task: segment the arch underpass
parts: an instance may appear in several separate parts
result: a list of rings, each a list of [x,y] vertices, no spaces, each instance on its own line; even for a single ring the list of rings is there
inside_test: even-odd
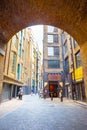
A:
[[[7,43],[13,35],[24,28],[28,27],[28,26],[40,24],[49,25],[55,26],[60,28],[67,32],[74,37],[75,41],[76,39],[81,48],[82,61],[83,65],[84,79],[86,90],[86,98],[87,96],[87,73],[86,75],[87,67],[87,25],[87,0],[82,0],[84,1],[79,0],[75,1],[67,0],[56,0],[54,1],[50,0],[44,1],[46,0],[20,0],[22,1],[16,0],[2,0],[4,1],[0,1],[0,48],[5,51],[5,43]],[[0,94],[2,90],[3,72],[4,56],[0,55],[0,75],[1,73],[0,80]]]

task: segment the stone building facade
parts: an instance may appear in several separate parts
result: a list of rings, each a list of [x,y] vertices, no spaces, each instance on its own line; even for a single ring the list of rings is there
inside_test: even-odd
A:
[[[86,98],[85,93],[84,79],[83,74],[83,70],[82,66],[81,55],[80,48],[78,44],[74,39],[73,37],[72,37],[67,33],[63,31],[61,36],[62,36],[63,53],[63,67],[64,71],[63,72],[64,78],[65,92],[65,96],[69,98],[71,98],[75,100],[78,100],[85,101]]]
[[[28,73],[30,68],[29,67],[29,59],[28,61],[29,55],[28,57],[30,49],[29,47],[30,45],[29,36],[29,30],[27,29],[25,29],[21,31],[14,35],[10,40],[6,46],[5,58],[4,63],[4,74],[2,91],[3,89],[2,94],[2,100],[7,100],[13,98],[11,97],[16,97],[18,92],[19,87],[24,87],[25,91],[24,90],[24,94],[26,90],[29,85],[28,84],[28,80],[29,76]]]
[[[58,96],[58,93],[59,89],[63,87],[62,79],[61,76],[62,78],[63,66],[63,62],[62,51],[61,36],[61,30],[55,27],[50,26],[46,26],[45,24],[44,29],[43,44],[43,85],[44,89],[47,89],[48,96],[51,96],[51,93],[53,93],[53,96],[56,97]]]

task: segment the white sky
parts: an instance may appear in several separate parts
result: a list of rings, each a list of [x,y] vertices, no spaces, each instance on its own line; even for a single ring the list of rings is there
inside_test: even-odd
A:
[[[41,52],[43,48],[43,40],[42,42],[43,38],[43,25],[38,25],[34,26],[28,27],[31,28],[34,36],[35,41],[38,45]]]

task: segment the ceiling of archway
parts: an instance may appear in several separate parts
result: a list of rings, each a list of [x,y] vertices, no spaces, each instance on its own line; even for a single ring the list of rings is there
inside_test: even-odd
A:
[[[52,25],[60,28],[66,31],[70,34],[80,43],[85,42],[85,41],[87,38],[87,0],[53,0],[55,1],[51,0],[2,0],[4,1],[0,1],[0,42],[5,43],[16,33],[26,27],[33,25],[41,24],[48,25]]]

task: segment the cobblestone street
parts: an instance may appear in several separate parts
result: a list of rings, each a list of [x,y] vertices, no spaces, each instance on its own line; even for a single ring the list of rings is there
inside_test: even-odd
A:
[[[14,104],[15,104],[16,107],[12,107],[15,106],[13,105],[12,106],[10,101],[9,100],[8,105],[10,103],[9,107],[10,111],[6,111],[6,109],[2,110],[4,111],[3,113],[0,108],[0,112],[0,130],[87,130],[87,109],[77,104],[71,100],[66,100],[65,98],[63,102],[62,102],[57,98],[52,101],[50,99],[46,99],[40,98],[36,95],[27,95],[29,96],[24,96],[22,101],[15,99],[14,103],[13,102],[11,103]],[[4,107],[5,107],[6,103],[5,103]],[[2,112],[2,115],[1,113]]]

